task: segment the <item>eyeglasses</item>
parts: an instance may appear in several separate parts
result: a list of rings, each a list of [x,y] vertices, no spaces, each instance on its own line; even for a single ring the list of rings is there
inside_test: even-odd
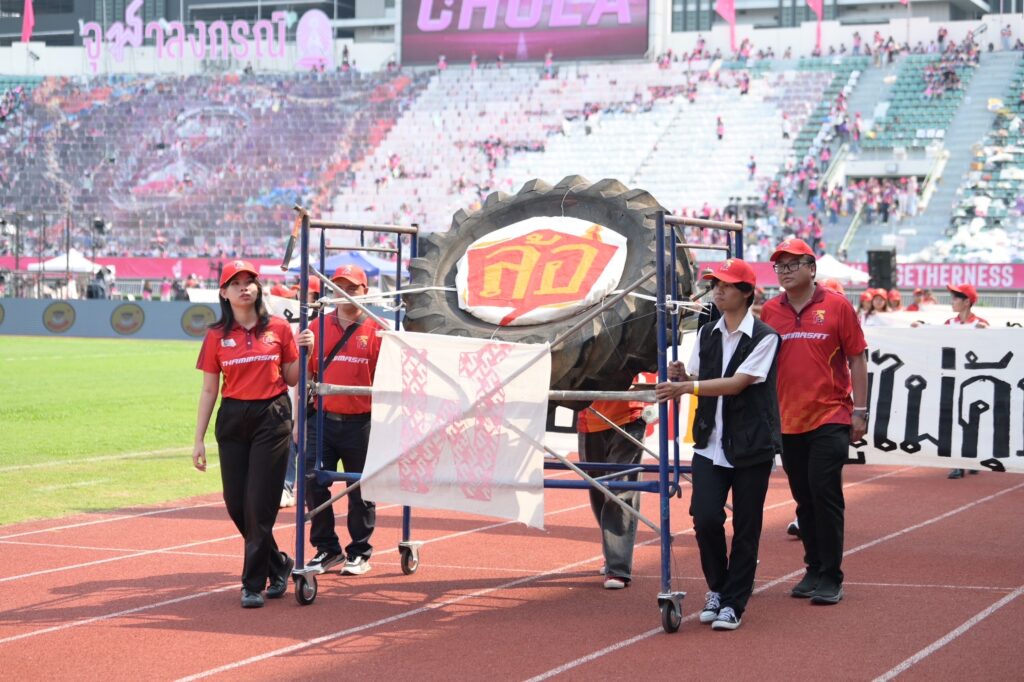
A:
[[[798,261],[791,261],[787,263],[776,263],[773,267],[774,272],[778,274],[794,272],[798,270],[801,266],[810,264],[809,262],[797,260]]]

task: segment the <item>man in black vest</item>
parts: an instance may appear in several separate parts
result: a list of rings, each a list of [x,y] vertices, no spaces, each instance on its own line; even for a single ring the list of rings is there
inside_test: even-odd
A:
[[[691,392],[698,400],[694,424],[693,490],[690,507],[703,570],[709,589],[699,620],[717,630],[736,630],[753,589],[763,516],[763,508],[775,455],[781,452],[782,441],[776,386],[778,334],[751,314],[756,281],[752,267],[740,259],[729,259],[704,276],[714,287],[714,303],[723,316],[718,321],[701,327],[689,363],[690,375],[678,361],[669,366],[669,382],[657,384],[656,395],[663,402]],[[724,507],[731,488],[733,495],[733,538],[731,554],[727,554]]]

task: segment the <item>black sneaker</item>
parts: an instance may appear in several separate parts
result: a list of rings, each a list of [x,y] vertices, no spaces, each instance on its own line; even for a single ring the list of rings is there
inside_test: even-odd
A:
[[[270,599],[274,599],[282,597],[287,591],[288,580],[295,564],[293,559],[286,554],[282,554],[285,560],[285,564],[280,573],[271,577],[270,584],[266,591],[266,597]]]
[[[949,473],[947,477],[949,479],[959,479],[963,478],[964,474],[964,469],[952,469]]]
[[[820,577],[816,571],[808,569],[804,577],[791,591],[791,596],[795,598],[811,598],[818,586]]]
[[[321,550],[306,564],[306,570],[316,570],[320,573],[324,573],[332,567],[345,561],[345,555],[340,552],[335,553]]]
[[[242,608],[260,608],[264,606],[264,597],[258,592],[251,591],[243,587],[241,597],[241,604]]]
[[[788,535],[793,536],[800,540],[801,537],[801,532],[799,526],[798,520],[794,519],[787,527],[786,531]]]
[[[811,604],[830,605],[838,604],[843,599],[844,593],[841,585],[832,580],[822,580],[811,596]]]
[[[722,607],[711,626],[713,630],[735,630],[740,626],[741,620],[732,607]]]

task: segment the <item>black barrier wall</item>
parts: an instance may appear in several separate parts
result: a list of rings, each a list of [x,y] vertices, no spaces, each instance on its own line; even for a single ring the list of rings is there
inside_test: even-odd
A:
[[[218,318],[219,311],[214,304],[175,301],[163,302],[140,301],[0,299],[0,335],[63,336],[95,338],[130,338],[176,340],[201,339],[205,334],[207,326]]]

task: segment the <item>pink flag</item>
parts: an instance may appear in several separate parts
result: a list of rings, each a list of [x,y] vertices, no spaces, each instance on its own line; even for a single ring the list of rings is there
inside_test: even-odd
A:
[[[23,19],[21,38],[21,42],[27,42],[30,40],[34,26],[34,10],[32,0],[25,0],[24,4]]]
[[[816,36],[816,47],[820,52],[821,46],[821,24],[823,16],[823,0],[806,0],[808,6],[817,17]]]
[[[909,0],[900,0],[900,3],[904,5],[908,5],[909,4]]]
[[[716,0],[715,7],[716,13],[724,19],[730,26],[730,50],[736,51],[735,32],[736,19],[735,12],[735,0]]]

